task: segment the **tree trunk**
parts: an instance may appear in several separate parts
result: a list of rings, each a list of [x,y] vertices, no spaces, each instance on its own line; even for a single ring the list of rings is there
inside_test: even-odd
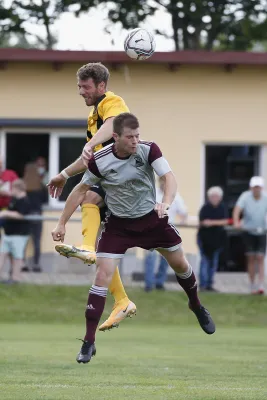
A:
[[[179,41],[178,29],[179,27],[179,18],[177,13],[175,12],[176,13],[172,13],[172,22],[173,34],[173,38],[175,45],[175,51],[179,51],[180,50]]]

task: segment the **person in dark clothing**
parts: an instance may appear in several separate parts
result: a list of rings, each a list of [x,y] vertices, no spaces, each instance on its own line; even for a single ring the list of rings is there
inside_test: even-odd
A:
[[[26,186],[22,179],[18,179],[13,182],[11,192],[11,199],[7,210],[0,211],[0,218],[3,219],[4,234],[1,245],[0,254],[0,273],[4,265],[6,259],[8,255],[11,256],[11,265],[12,269],[11,276],[11,282],[20,280],[20,271],[23,264],[24,254],[30,233],[30,225],[29,221],[22,219],[25,215],[29,214],[31,209],[29,200],[26,194]]]
[[[213,284],[214,276],[217,270],[219,261],[219,257],[224,245],[226,236],[225,231],[223,227],[228,224],[228,219],[227,212],[222,202],[223,192],[220,187],[211,187],[207,192],[208,202],[201,207],[199,214],[199,221],[200,225],[197,236],[197,240],[201,255],[199,279],[200,281],[200,289],[205,290],[214,291]]]
[[[46,202],[48,192],[46,186],[48,182],[47,178],[46,161],[43,157],[38,157],[34,162],[26,164],[23,178],[26,185],[27,193],[29,199],[31,204],[31,214],[38,216],[42,216],[42,204]],[[32,272],[41,272],[42,270],[40,265],[41,247],[41,238],[43,225],[41,220],[31,221],[31,230],[30,234],[33,244],[34,252],[33,259],[33,263]],[[23,272],[27,272],[31,270],[31,269],[28,265],[24,265]]]

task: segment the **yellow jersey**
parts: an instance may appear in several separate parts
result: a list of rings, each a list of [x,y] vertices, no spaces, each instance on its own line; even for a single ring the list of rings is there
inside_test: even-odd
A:
[[[105,120],[111,117],[114,117],[120,114],[125,112],[129,112],[127,105],[121,97],[116,95],[112,91],[108,91],[100,97],[95,105],[90,112],[88,117],[87,138],[88,142],[97,132],[103,124]],[[112,137],[110,140],[102,144],[98,145],[94,148],[94,151],[97,151],[114,141]]]

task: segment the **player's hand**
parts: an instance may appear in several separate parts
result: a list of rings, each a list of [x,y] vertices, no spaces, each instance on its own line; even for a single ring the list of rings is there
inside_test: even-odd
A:
[[[88,163],[90,158],[92,157],[93,153],[93,148],[90,144],[89,142],[84,146],[81,157],[84,165],[88,168]]]
[[[159,218],[163,218],[168,215],[168,211],[167,211],[169,208],[170,207],[169,204],[165,203],[157,203],[154,208],[155,210],[158,214]]]
[[[62,174],[58,174],[54,178],[53,177],[47,185],[49,193],[52,198],[56,198],[60,196],[62,192],[67,180],[66,179]]]
[[[65,225],[59,224],[58,223],[56,227],[52,232],[52,236],[54,241],[59,241],[64,242],[65,233],[66,233]]]

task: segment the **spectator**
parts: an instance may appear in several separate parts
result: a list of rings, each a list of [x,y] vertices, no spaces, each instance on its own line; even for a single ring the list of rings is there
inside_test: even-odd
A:
[[[7,282],[15,282],[20,280],[20,271],[23,261],[25,249],[28,241],[30,229],[30,223],[22,219],[23,216],[30,213],[30,203],[27,197],[25,184],[22,179],[18,179],[13,182],[11,192],[12,196],[7,210],[0,211],[0,218],[4,219],[4,231],[5,233],[1,244],[0,255],[0,273],[4,265],[6,259],[9,254],[11,257],[11,281]]]
[[[38,157],[34,162],[26,164],[23,178],[26,185],[27,190],[27,194],[31,204],[31,213],[37,215],[42,216],[42,205],[45,201],[47,199],[43,196],[47,194],[46,184],[48,180],[47,176],[46,165],[46,160],[42,157]],[[41,220],[31,222],[31,236],[33,243],[34,250],[33,263],[33,272],[41,272],[42,270],[40,265],[41,247],[41,239],[42,229],[43,225]],[[22,270],[26,272],[30,270],[29,266],[25,265]]]
[[[164,257],[160,255],[155,251],[151,251],[146,254],[145,260],[145,291],[149,292],[155,288],[159,290],[164,290],[164,284],[166,281],[167,276],[168,264]],[[187,211],[183,199],[178,193],[175,198],[168,211],[169,217],[169,222],[175,225],[177,217],[180,219],[179,223],[185,223],[187,216]],[[163,182],[159,179],[159,188],[157,188],[156,197],[157,201],[160,202],[162,201],[163,193]],[[154,271],[159,257],[159,263],[158,270],[155,275]]]
[[[250,181],[250,190],[243,192],[238,199],[233,212],[233,222],[235,227],[239,229],[241,228],[244,230],[243,235],[248,272],[251,286],[251,293],[256,294],[264,294],[264,258],[266,250],[266,227],[267,205],[267,194],[263,193],[264,181],[262,177],[258,176],[253,176]],[[258,288],[255,282],[256,276],[256,266],[258,266],[259,280]],[[243,213],[243,221],[240,220],[241,213]]]
[[[200,280],[200,290],[216,291],[213,286],[214,280],[214,276],[218,268],[220,254],[224,246],[226,234],[223,227],[228,224],[228,219],[226,210],[222,202],[223,194],[223,190],[219,187],[211,187],[207,192],[208,202],[201,207],[199,214],[199,219],[200,225],[197,236],[197,240],[201,256],[199,280]]]
[[[11,192],[12,182],[13,182],[18,179],[18,176],[15,171],[6,169],[7,170],[3,169],[3,163],[1,159],[0,162],[0,210],[2,210],[8,207],[11,197]]]

